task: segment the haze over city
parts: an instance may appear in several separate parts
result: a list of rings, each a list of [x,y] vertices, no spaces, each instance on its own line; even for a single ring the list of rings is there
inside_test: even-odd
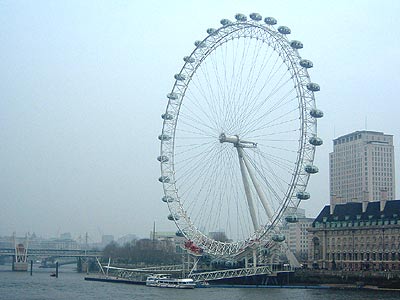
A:
[[[0,140],[0,197],[2,207],[0,211],[0,235],[35,233],[47,237],[70,231],[74,237],[87,234],[97,241],[104,234],[112,234],[117,237],[130,233],[146,238],[155,223],[160,230],[175,231],[174,223],[167,220],[168,208],[161,200],[162,188],[157,179],[160,175],[158,157],[160,145],[157,137],[161,131],[162,121],[160,117],[167,103],[166,94],[173,88],[174,76],[183,65],[182,58],[194,49],[194,41],[204,38],[208,27],[219,27],[221,18],[233,18],[235,14],[257,12],[264,16],[274,16],[279,24],[291,27],[293,37],[305,45],[299,54],[315,63],[309,74],[322,88],[316,96],[317,105],[326,115],[318,124],[318,134],[325,142],[318,149],[315,162],[321,172],[311,178],[308,189],[312,198],[302,205],[308,216],[315,217],[329,201],[328,153],[332,151],[332,138],[358,130],[372,130],[394,135],[396,171],[399,176],[400,145],[400,130],[395,121],[399,111],[398,96],[400,60],[398,56],[400,21],[397,16],[400,6],[399,1],[217,1],[89,1],[85,2],[75,1],[9,1],[0,3]],[[395,181],[399,187],[400,175]]]

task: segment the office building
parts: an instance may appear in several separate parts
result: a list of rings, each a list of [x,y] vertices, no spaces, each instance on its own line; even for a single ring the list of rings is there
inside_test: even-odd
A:
[[[395,168],[394,157],[393,136],[385,134],[381,132],[367,131],[358,131],[339,137],[333,140],[333,151],[330,155],[330,185],[331,205],[342,204],[350,202],[375,201],[382,198],[395,199]]]

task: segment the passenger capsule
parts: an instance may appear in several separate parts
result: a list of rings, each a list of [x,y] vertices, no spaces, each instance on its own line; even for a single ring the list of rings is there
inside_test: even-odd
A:
[[[178,97],[178,94],[171,92],[173,93],[168,93],[167,96],[167,98],[171,99],[169,100],[174,100],[178,99],[179,95]]]
[[[260,21],[262,20],[262,16],[260,14],[256,13],[251,13],[250,16],[251,19],[255,21]]]
[[[174,77],[177,81],[182,81],[186,80],[186,76],[183,74],[175,74]]]
[[[165,113],[161,115],[162,119],[167,120],[172,120],[174,118],[172,114],[166,113]]]
[[[271,17],[266,17],[264,20],[265,23],[269,25],[275,25],[277,24],[277,20],[275,18]]]
[[[301,59],[303,60],[299,60],[301,61],[299,62],[302,67],[307,68],[312,68],[313,66],[313,65],[312,61],[305,59]]]
[[[164,134],[159,135],[158,138],[160,141],[167,141],[171,140],[171,137],[169,135],[162,133]]]
[[[280,26],[279,28],[278,26],[278,31],[282,34],[286,35],[291,33],[290,27],[289,29],[287,26]]]
[[[158,180],[162,183],[169,183],[170,182],[170,178],[167,176],[160,176]]]
[[[297,191],[296,197],[300,200],[308,200],[310,198],[310,194],[308,192],[304,191],[299,191],[298,193]]]
[[[246,15],[239,13],[235,15],[235,19],[240,22],[244,22],[248,20],[247,19]]]
[[[219,22],[224,26],[226,26],[231,24],[233,23],[229,20],[227,19],[223,19]]]
[[[322,111],[318,109],[315,108],[310,110],[310,115],[315,118],[322,118],[324,115],[323,111]]]
[[[167,156],[163,155],[162,156],[158,156],[157,159],[159,162],[163,163],[164,162],[168,162],[169,160],[169,158]]]
[[[175,220],[179,220],[179,216],[177,215],[175,215],[169,214],[167,218],[168,218],[168,220],[174,221]]]
[[[207,46],[206,45],[203,41],[198,40],[196,41],[195,41],[194,45],[199,48],[203,48]]]
[[[302,42],[301,42],[297,40],[293,40],[290,42],[290,46],[295,49],[302,49],[303,47],[303,46]]]
[[[166,203],[170,203],[174,201],[174,198],[170,196],[163,196],[162,199],[162,201]]]
[[[311,137],[309,140],[309,142],[310,144],[315,146],[319,146],[323,144],[323,140],[321,138],[317,137]]]
[[[268,248],[263,248],[262,247],[261,252],[264,256],[267,256],[271,254],[271,250]]]
[[[176,231],[175,235],[178,237],[184,237],[184,233],[183,235],[182,231],[178,230],[179,231]]]
[[[208,28],[207,31],[208,34],[211,35],[215,33],[216,31],[216,29],[212,28]]]
[[[313,92],[320,91],[320,86],[316,83],[311,82],[309,83],[308,83],[306,87],[307,87],[307,89]]]
[[[194,63],[195,62],[195,58],[194,58],[190,56],[186,56],[182,59],[186,62],[189,63]]]
[[[295,215],[289,215],[285,217],[285,221],[288,223],[297,223],[298,221],[298,217]]]
[[[233,261],[226,261],[225,264],[225,266],[232,269],[235,265],[235,262]]]
[[[318,173],[319,170],[317,166],[312,165],[308,165],[304,167],[306,168],[304,169],[307,173],[312,174]]]
[[[272,236],[272,240],[276,242],[281,242],[285,241],[285,236],[281,234],[276,234]]]

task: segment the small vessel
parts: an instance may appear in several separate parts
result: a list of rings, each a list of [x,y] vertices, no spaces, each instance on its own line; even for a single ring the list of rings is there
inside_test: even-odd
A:
[[[169,288],[187,289],[191,289],[195,288],[196,285],[193,280],[194,279],[188,278],[181,279],[171,278],[171,276],[167,274],[156,274],[148,277],[147,276],[146,282],[146,286],[154,287]]]

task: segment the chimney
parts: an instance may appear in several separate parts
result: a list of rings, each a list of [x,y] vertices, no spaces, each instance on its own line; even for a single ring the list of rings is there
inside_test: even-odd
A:
[[[337,198],[336,194],[332,194],[331,196],[330,209],[330,214],[333,215],[335,207],[337,203]]]
[[[367,201],[369,200],[364,199],[362,202],[362,213],[365,213],[369,202]]]
[[[383,212],[386,204],[387,198],[387,189],[385,188],[380,190],[380,211]]]
[[[369,199],[369,192],[365,190],[363,192],[362,207],[362,212],[365,213],[368,205]]]

